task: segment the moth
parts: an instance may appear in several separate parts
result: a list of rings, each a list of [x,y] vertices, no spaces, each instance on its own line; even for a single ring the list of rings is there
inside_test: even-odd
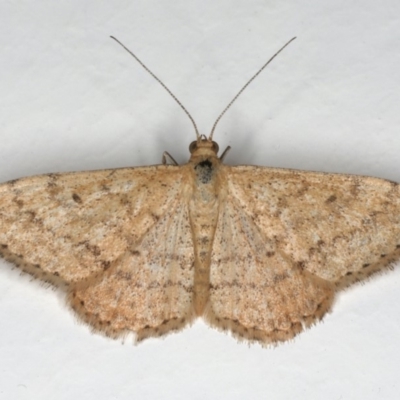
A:
[[[213,132],[220,118],[246,87],[294,38],[266,63],[246,84],[218,118],[209,137],[199,134],[191,116],[171,92],[137,57],[119,42],[151,74],[162,84],[189,116],[196,130],[197,139],[190,145],[190,160],[179,166],[168,153],[164,153],[162,165],[36,176],[10,181],[0,186],[0,253],[4,258],[35,277],[59,287],[66,292],[68,301],[79,317],[97,331],[115,338],[134,332],[137,340],[166,334],[185,327],[201,316],[212,327],[231,332],[237,338],[268,345],[291,339],[305,328],[319,321],[332,306],[335,294],[348,286],[390,266],[400,255],[400,196],[398,183],[370,177],[332,174],[250,166],[231,166],[223,163],[226,152],[219,156],[218,144],[213,139]]]

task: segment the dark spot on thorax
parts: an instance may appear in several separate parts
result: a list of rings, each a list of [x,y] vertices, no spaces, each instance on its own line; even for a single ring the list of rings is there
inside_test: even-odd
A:
[[[213,172],[213,166],[211,161],[207,159],[205,159],[196,165],[195,168],[196,174],[198,179],[201,183],[206,184],[210,182],[212,178]]]

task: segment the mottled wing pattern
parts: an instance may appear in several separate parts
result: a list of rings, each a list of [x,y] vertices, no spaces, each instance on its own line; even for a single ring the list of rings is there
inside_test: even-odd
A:
[[[187,203],[177,200],[171,206],[169,212],[160,217],[139,242],[133,245],[102,274],[81,284],[70,285],[70,297],[73,307],[84,321],[88,322],[97,330],[104,331],[112,337],[131,331],[136,332],[136,339],[140,340],[152,336],[159,336],[173,330],[180,329],[194,318],[192,301],[194,278],[194,252]]]
[[[225,330],[230,330],[236,337],[251,340],[256,340],[266,344],[289,339],[301,331],[303,324],[309,325],[329,309],[333,298],[334,289],[333,285],[299,268],[295,265],[287,254],[278,249],[275,242],[257,228],[252,219],[235,200],[228,197],[220,212],[212,250],[210,270],[210,300],[205,315],[207,321],[212,325]]]
[[[150,167],[44,175],[12,181],[0,186],[0,253],[29,273],[48,282],[68,287],[70,299],[81,317],[91,323],[93,327],[115,336],[131,329],[145,336],[157,334],[181,326],[189,319],[193,280],[193,248],[187,207],[182,199],[182,192],[186,186],[184,168],[172,166],[154,166]]]
[[[334,174],[329,174],[257,167],[229,167],[231,172],[228,176],[230,193],[263,234],[274,239],[280,249],[302,268],[341,287],[366,277],[399,257],[400,233],[400,192],[398,183],[370,177]]]
[[[142,237],[171,206],[181,191],[182,172],[179,168],[171,166],[156,166],[154,167],[132,168],[34,176],[13,181],[0,185],[0,253],[33,275],[55,283],[68,282],[78,282],[104,270]]]
[[[320,319],[329,308],[335,291],[369,276],[399,258],[400,224],[400,205],[399,186],[395,183],[374,178],[297,171],[246,166],[231,167],[224,166],[227,182],[225,208],[220,211],[211,260],[209,321],[222,328],[230,329],[240,337],[259,340],[264,343],[274,342],[292,337],[306,325]]]

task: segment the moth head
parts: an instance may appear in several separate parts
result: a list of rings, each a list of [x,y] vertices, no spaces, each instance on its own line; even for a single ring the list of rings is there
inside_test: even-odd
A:
[[[189,150],[192,156],[193,157],[206,155],[207,156],[217,156],[219,149],[219,147],[217,143],[211,140],[204,138],[200,138],[197,140],[192,142],[189,147]]]

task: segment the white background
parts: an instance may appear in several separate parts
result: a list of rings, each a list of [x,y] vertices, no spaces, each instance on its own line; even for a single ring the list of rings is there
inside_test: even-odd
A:
[[[250,76],[293,35],[298,37],[254,82],[221,121],[215,136],[221,147],[232,146],[227,162],[371,175],[400,181],[400,4],[399,0],[377,1],[308,0],[304,1],[221,0],[157,1],[152,0],[76,1],[2,1],[0,7],[0,181],[47,172],[121,167],[159,163],[163,150],[167,150],[181,163],[188,158],[187,146],[195,137],[190,121],[163,89],[108,35],[115,35],[137,54],[173,91],[193,115],[202,133],[208,134],[216,117]],[[86,326],[78,324],[59,293],[23,277],[2,260],[0,267],[0,399],[246,399],[398,399],[400,391],[400,268],[340,295],[331,314],[321,323],[297,337],[294,341],[269,349],[243,344],[198,322],[182,332],[135,346],[92,334]]]

